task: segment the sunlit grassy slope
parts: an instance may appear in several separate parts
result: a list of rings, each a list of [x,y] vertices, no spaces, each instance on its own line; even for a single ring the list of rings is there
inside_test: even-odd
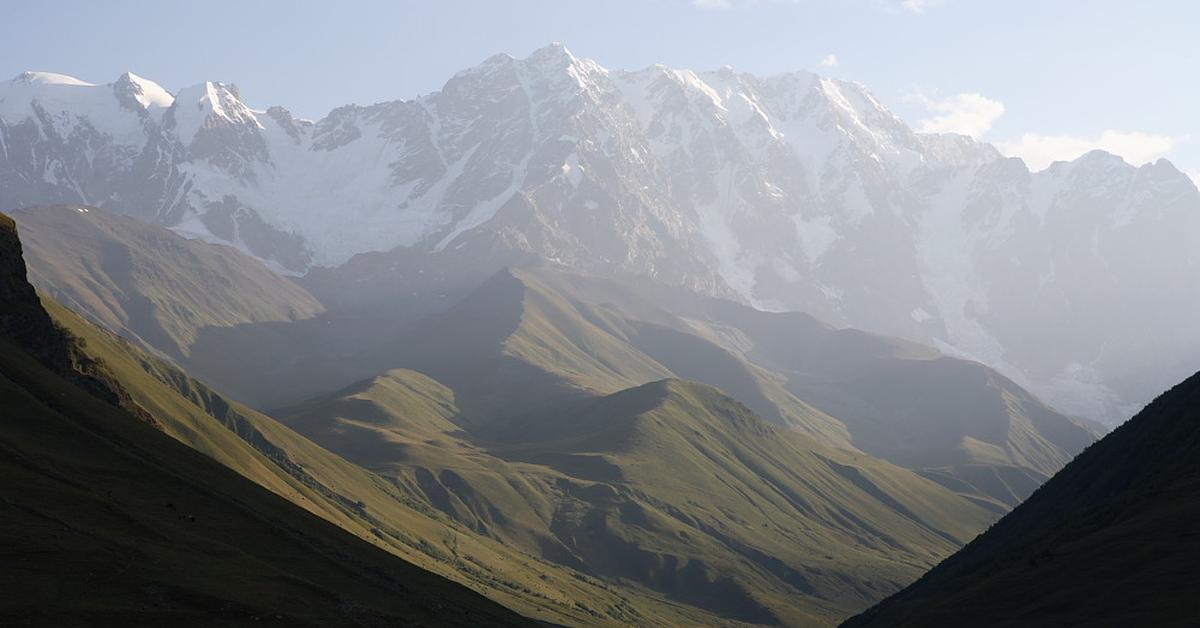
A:
[[[14,222],[0,214],[0,565],[0,625],[244,625],[257,622],[276,625],[524,625],[530,622],[459,585],[418,568],[306,511],[158,430],[167,416],[149,411],[127,389],[121,375],[91,354],[85,343],[54,324],[27,282]]]
[[[1012,507],[1101,433],[1091,422],[1061,415],[994,370],[976,362],[952,358],[916,343],[850,329],[835,329],[803,313],[773,313],[635,281],[623,283],[544,269],[533,269],[540,281],[580,302],[597,303],[640,323],[633,344],[682,376],[725,388],[769,420],[781,423],[767,406],[780,407],[780,389],[835,420],[837,432],[856,448],[920,472],[959,492],[1002,509]],[[722,363],[712,345],[748,364],[773,385],[760,385],[757,392],[729,374],[733,371],[713,367]],[[830,430],[813,431],[809,433],[834,445]],[[801,428],[830,421],[800,423]],[[696,336],[710,343],[709,347],[695,341]]]
[[[801,314],[772,314],[666,289],[593,278],[543,266],[504,271],[449,309],[405,330],[333,317],[260,323],[202,322],[189,355],[176,358],[250,395],[266,380],[271,390],[345,386],[352,373],[363,381],[277,413],[294,431],[215,392],[171,364],[144,354],[48,301],[57,319],[82,337],[162,430],[304,508],[424,568],[451,577],[529,616],[561,623],[832,623],[895,590],[972,536],[1086,442],[1087,430],[1041,406],[990,370],[910,343],[826,326]],[[166,280],[159,294],[186,310],[193,299]]]
[[[666,377],[692,379],[720,387],[770,422],[792,426],[834,446],[853,447],[912,469],[1000,513],[1017,503],[1097,435],[1090,425],[1055,413],[1015,384],[983,365],[945,357],[928,347],[853,330],[837,330],[800,313],[769,313],[632,278],[620,282],[574,273],[547,263],[500,274],[454,307],[403,333],[412,306],[379,312],[325,312],[302,288],[232,249],[186,240],[169,231],[91,208],[57,207],[18,212],[27,232],[31,278],[45,291],[114,331],[165,353],[193,374],[238,398],[272,406],[304,400],[396,367],[414,367],[455,389],[463,415],[483,418],[580,395],[606,394]]]
[[[605,394],[665,378],[690,376],[721,387],[776,422],[810,433],[831,444],[849,445],[844,429],[833,419],[786,391],[775,378],[735,354],[695,334],[678,332],[677,347],[652,350],[647,327],[650,323],[603,304],[582,300],[550,283],[562,279],[551,271],[511,270],[501,272],[448,311],[427,319],[389,346],[382,360],[393,366],[414,368],[455,389],[464,420],[486,421],[523,412],[553,402]],[[682,320],[662,314],[668,322],[683,324]]]
[[[476,531],[609,582],[649,589],[674,601],[732,620],[758,623],[827,624],[902,585],[986,525],[991,513],[914,473],[860,453],[830,448],[799,432],[764,421],[718,389],[671,378],[597,397],[574,399],[465,430],[454,421],[461,413],[451,389],[411,370],[395,370],[336,394],[289,410],[286,422],[336,452],[397,480],[433,505]]]
[[[696,622],[707,614],[676,609],[654,596],[637,592],[619,593],[581,573],[547,563],[472,530],[435,509],[418,491],[379,476],[334,454],[263,414],[224,399],[171,365],[147,355],[109,333],[96,328],[51,301],[45,302],[58,321],[85,341],[88,353],[101,359],[128,390],[135,401],[154,417],[162,430],[261,485],[358,536],[421,567],[466,584],[501,603],[530,616],[557,623],[582,624],[635,621],[648,624],[671,623],[687,617]]]
[[[477,626],[482,624],[521,625],[531,623],[459,585],[410,564],[305,511],[124,412],[80,391],[5,341],[0,341],[0,484],[4,485],[0,502],[0,589],[0,623],[7,625],[308,625],[315,626],[396,624]]]
[[[320,303],[297,284],[268,270],[261,263],[229,247],[184,238],[167,229],[87,206],[57,206],[25,209],[12,213],[20,228],[31,283],[57,301],[128,338],[178,359],[187,356],[201,328],[310,318],[324,310]]]
[[[448,311],[427,320],[380,352],[379,369],[401,367],[422,371],[455,391],[461,424],[474,424],[533,410],[547,403],[604,394],[668,377],[696,380],[721,388],[768,421],[800,431],[833,447],[854,448],[913,470],[999,513],[1011,508],[1097,436],[1091,424],[1059,414],[992,369],[978,363],[947,357],[923,345],[853,330],[836,330],[804,314],[763,312],[732,303],[633,281],[623,283],[573,273],[547,265],[502,272]]]
[[[178,455],[180,444],[269,492],[252,487],[240,504],[248,503],[254,495],[275,494],[341,528],[361,541],[337,531],[351,544],[365,542],[375,547],[383,563],[370,569],[385,571],[389,563],[401,566],[394,576],[420,581],[427,576],[456,592],[456,586],[431,576],[404,574],[422,573],[385,555],[393,553],[428,571],[445,576],[532,617],[569,625],[628,624],[660,625],[710,622],[714,616],[692,608],[681,607],[644,590],[620,591],[573,570],[549,564],[472,531],[434,509],[411,491],[334,455],[264,415],[224,399],[174,367],[97,328],[51,300],[43,300],[57,322],[82,341],[71,345],[78,355],[62,362],[65,368],[88,359],[141,422],[136,430],[153,429],[166,450],[147,454],[170,457]],[[44,332],[51,324],[23,276],[23,269],[0,276],[0,287],[17,286],[28,304],[7,297],[0,311],[0,328]],[[90,452],[76,450],[77,443],[64,441],[60,451],[50,440],[39,444],[44,459],[76,461],[80,465],[59,475],[65,483],[81,484],[72,474],[91,465]],[[74,548],[67,548],[40,567],[43,579],[75,574],[91,582],[90,572],[60,571],[56,564],[71,565]],[[215,601],[201,601],[190,621],[225,621],[218,611],[226,602],[215,588]],[[21,387],[47,387],[51,398],[72,396],[57,389],[36,369],[20,376]],[[5,350],[5,377],[14,378],[34,362]],[[13,267],[21,260],[10,221],[4,218],[10,246],[0,253],[3,262]],[[249,607],[248,613],[278,608],[293,593],[281,589],[276,599]],[[295,508],[294,514],[271,515],[284,537],[294,515],[311,519],[311,515]],[[24,408],[15,401],[5,405],[7,422],[25,416],[40,416],[37,408],[8,415],[7,408]],[[220,529],[234,548],[240,543],[236,521]],[[75,622],[73,605],[59,603],[61,617],[54,621]],[[376,612],[368,607],[360,614],[352,607],[346,611],[346,623]],[[59,505],[63,523],[75,522],[68,500]],[[386,625],[403,609],[398,599],[380,622]],[[356,598],[319,593],[338,603],[356,605]],[[222,570],[253,569],[216,563],[206,577]],[[29,313],[39,313],[45,322],[30,326],[23,322]],[[8,448],[19,456],[25,444],[16,435]],[[15,596],[14,618],[30,612]],[[234,490],[224,487],[204,489],[212,496]],[[115,618],[126,618],[125,606],[111,608]],[[136,606],[137,596],[122,598],[118,592],[114,599]],[[112,475],[114,483],[136,473],[123,471]],[[473,607],[468,595],[462,610],[468,618]],[[338,571],[336,555],[323,569]],[[106,478],[104,467],[94,467],[100,478]],[[197,548],[196,556],[207,556],[208,548]],[[284,624],[300,616],[284,613]],[[96,587],[98,596],[110,594],[104,587]],[[91,606],[78,611],[91,618]],[[479,599],[478,609],[493,608]],[[498,611],[497,618],[518,618]],[[81,505],[79,517],[91,516]],[[17,524],[11,534],[23,534]],[[411,617],[421,618],[419,608]]]

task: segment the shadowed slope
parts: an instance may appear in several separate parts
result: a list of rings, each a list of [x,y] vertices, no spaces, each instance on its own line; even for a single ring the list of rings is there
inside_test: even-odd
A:
[[[0,407],[4,408],[0,429],[0,523],[3,600],[0,604],[0,622],[10,625],[235,625],[261,621],[273,625],[367,625],[407,623],[418,625],[522,625],[531,623],[459,585],[415,567],[307,512],[160,432],[161,421],[143,408],[108,366],[85,355],[87,345],[52,323],[27,282],[13,222],[0,214]]]
[[[910,587],[844,625],[848,626],[918,626],[968,624],[974,626],[1150,626],[1193,626],[1200,615],[1200,534],[1197,530],[1200,508],[1200,373],[1160,396],[1140,413],[1078,456],[1026,501],[989,530]]]

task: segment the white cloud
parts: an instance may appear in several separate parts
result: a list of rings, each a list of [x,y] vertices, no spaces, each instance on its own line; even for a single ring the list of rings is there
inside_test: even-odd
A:
[[[918,14],[936,6],[943,4],[944,0],[902,0],[901,5],[905,10]]]
[[[707,9],[727,10],[733,8],[734,4],[731,0],[693,0],[692,4],[697,7]]]
[[[838,59],[836,55],[831,53],[826,56],[821,60],[820,65],[823,67],[834,67],[838,65]]]
[[[1004,115],[1006,109],[1002,102],[985,97],[977,93],[962,93],[942,98],[931,97],[919,92],[905,96],[906,101],[922,104],[932,116],[919,121],[917,130],[923,133],[956,133],[970,136],[978,139],[989,131],[997,119]]]
[[[1065,135],[1042,135],[1028,132],[1017,139],[997,143],[997,148],[1006,155],[1022,158],[1031,170],[1042,170],[1055,161],[1070,161],[1092,150],[1102,150],[1120,156],[1130,163],[1138,165],[1155,160],[1169,152],[1177,145],[1179,139],[1168,136],[1135,131],[1129,132],[1107,130],[1093,138]],[[1191,175],[1196,179],[1198,172]]]

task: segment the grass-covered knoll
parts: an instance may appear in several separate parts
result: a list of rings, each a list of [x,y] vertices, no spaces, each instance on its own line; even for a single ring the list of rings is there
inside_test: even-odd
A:
[[[258,484],[387,551],[396,554],[422,568],[464,584],[510,608],[537,619],[570,625],[635,622],[651,625],[703,620],[706,614],[676,609],[654,596],[635,592],[618,593],[574,570],[548,563],[485,535],[430,506],[418,488],[380,476],[316,444],[273,419],[219,395],[170,364],[142,352],[112,334],[97,328],[48,299],[45,303],[60,324],[84,340],[88,354],[101,360],[139,406],[154,418],[159,429],[225,465]],[[417,389],[436,395],[437,386],[425,378],[415,382]],[[431,454],[442,460],[453,459],[455,451],[435,447]],[[431,399],[427,408],[432,412],[439,401]]]
[[[564,296],[581,308],[598,308],[625,317],[629,342],[677,375],[721,387],[773,422],[793,425],[832,445],[850,446],[922,473],[999,511],[1011,508],[1099,435],[1095,425],[1057,413],[1006,377],[977,362],[948,357],[931,348],[916,343],[851,329],[836,329],[802,313],[774,313],[634,280],[623,283],[541,267],[522,271],[522,276]],[[803,402],[808,420],[789,420],[796,399]]]
[[[634,317],[607,303],[584,300],[554,284],[562,278],[557,272],[513,268],[497,274],[451,309],[422,321],[383,351],[378,359],[389,366],[409,368],[425,373],[454,390],[461,413],[460,421],[483,422],[527,412],[554,402],[603,395],[664,378],[695,378],[723,388],[771,420],[808,432],[833,444],[849,445],[845,432],[836,421],[785,390],[777,378],[708,339],[690,332],[685,322],[664,312],[649,318],[681,325],[681,330]]]
[[[898,588],[990,522],[992,514],[919,475],[865,455],[827,447],[796,431],[764,421],[741,404],[713,387],[669,378],[600,397],[582,397],[478,425],[458,424],[460,413],[450,389],[410,370],[394,370],[336,395],[291,409],[284,418],[290,426],[414,490],[433,506],[485,535],[630,590],[646,589],[685,608],[690,607],[730,621],[799,625],[828,624]]]
[[[417,369],[454,390],[465,419],[484,421],[565,399],[609,393],[641,382],[670,376],[670,371],[603,329],[555,293],[540,291],[517,271],[504,271],[490,278],[482,286],[447,311],[424,320],[387,347],[379,357],[391,366]]]
[[[179,360],[187,356],[201,328],[307,319],[323,311],[321,304],[297,284],[272,272],[256,260],[232,248],[184,238],[167,229],[87,206],[54,206],[20,210],[13,214],[20,228],[31,283],[42,292],[113,331]]]
[[[919,344],[848,329],[835,329],[801,313],[767,313],[737,304],[634,281],[619,283],[545,265],[501,272],[449,310],[424,320],[371,358],[381,370],[400,367],[422,372],[453,390],[461,425],[476,425],[537,410],[547,404],[608,394],[662,378],[691,379],[719,387],[772,423],[796,429],[830,446],[856,449],[913,470],[999,513],[1011,508],[1097,436],[1092,425],[1056,413],[1013,382],[980,363],[948,357]]]
[[[853,627],[957,625],[988,626],[1194,626],[1200,614],[1200,583],[1197,561],[1200,554],[1200,378],[1199,373],[1159,397],[1135,417],[1086,450],[992,528],[908,588],[844,625]]]
[[[1037,424],[1023,418],[1037,403],[981,365],[951,359],[920,345],[823,325],[807,316],[768,315],[725,302],[640,293],[615,283],[537,267],[501,272],[453,308],[423,322],[385,351],[395,368],[337,393],[277,413],[285,422],[331,449],[390,477],[474,531],[613,582],[633,583],[724,617],[746,621],[829,622],[901,585],[1037,486],[1045,460],[1015,456],[1042,446],[1066,456],[1052,441],[1056,425],[1086,435],[1077,424],[1054,413]],[[902,457],[906,425],[919,434],[940,424],[950,437],[932,443],[924,457]],[[890,465],[854,447],[891,433],[899,443],[885,451],[921,474]],[[814,381],[826,382],[825,406],[857,410],[850,421],[822,412],[793,391],[821,389]],[[680,377],[697,378],[735,396],[697,393],[686,384],[646,384]],[[1030,425],[1032,446],[1009,449],[1013,425]],[[744,416],[755,429],[738,432],[714,416]],[[777,503],[759,493],[763,485],[788,497]],[[671,482],[678,478],[700,483],[693,493]],[[729,520],[755,521],[725,532]],[[761,408],[770,422],[752,415]]]
[[[646,580],[694,604],[727,604],[726,612],[742,618],[800,623],[835,616],[908,579],[913,569],[969,538],[991,518],[988,513],[908,471],[864,455],[826,447],[797,432],[768,423],[714,387],[677,380],[664,380],[489,428],[483,440],[493,435],[492,450],[505,459],[545,465],[590,484],[562,506],[553,523],[553,529],[590,568],[615,576]],[[661,565],[677,565],[675,574]]]
[[[297,406],[289,411],[289,426],[319,442],[332,451],[369,468],[376,468],[407,461],[419,455],[413,445],[419,442],[434,448],[441,444],[440,437],[458,430],[452,419],[458,414],[453,391],[421,373],[403,369],[396,369],[342,390],[332,397]]]

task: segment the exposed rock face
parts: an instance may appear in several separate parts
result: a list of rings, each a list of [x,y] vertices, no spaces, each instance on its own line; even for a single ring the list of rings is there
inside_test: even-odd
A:
[[[54,326],[48,315],[41,306],[35,291],[26,279],[26,270],[15,222],[6,215],[0,215],[0,303],[3,307],[0,311],[0,335],[9,338],[23,347],[35,346],[35,341],[53,332]]]
[[[143,420],[154,422],[153,418],[135,403],[124,388],[112,377],[103,364],[92,359],[80,350],[78,339],[56,325],[42,306],[36,292],[26,279],[26,270],[15,222],[8,215],[0,214],[0,337],[24,350],[55,372],[103,401],[124,408]]]

